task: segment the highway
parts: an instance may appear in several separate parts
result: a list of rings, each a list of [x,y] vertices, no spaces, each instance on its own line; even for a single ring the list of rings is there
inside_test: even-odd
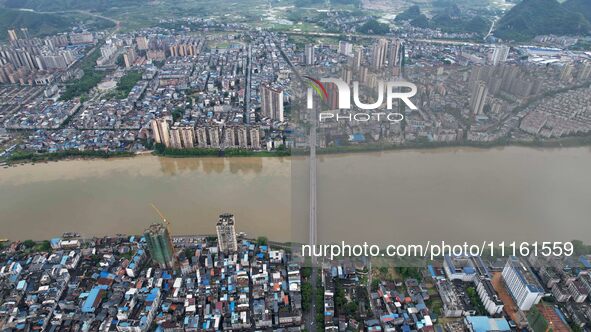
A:
[[[251,90],[251,81],[252,59],[252,46],[249,42],[248,46],[247,69],[245,87],[245,97],[244,118],[244,122],[248,124],[251,122],[250,115]]]
[[[346,34],[323,32],[315,32],[293,31],[284,31],[282,32],[288,35],[296,35],[311,36],[320,37],[349,38],[353,37],[360,38],[372,39],[391,38],[395,37],[392,35],[376,35],[354,34]],[[469,46],[480,45],[481,43],[470,42],[458,40],[448,39],[433,39],[411,38],[404,38],[405,41],[420,42],[436,44],[450,45],[465,46]]]

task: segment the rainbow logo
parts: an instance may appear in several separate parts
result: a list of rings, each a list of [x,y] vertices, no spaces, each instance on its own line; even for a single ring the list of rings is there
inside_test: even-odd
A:
[[[309,80],[309,85],[312,89],[316,91],[317,95],[326,101],[328,98],[328,94],[326,89],[322,83],[318,80],[308,76],[302,76],[305,78]]]

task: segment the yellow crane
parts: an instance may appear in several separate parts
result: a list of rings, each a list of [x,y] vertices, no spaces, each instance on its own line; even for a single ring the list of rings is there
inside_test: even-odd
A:
[[[170,225],[170,223],[158,208],[152,203],[151,205],[152,207],[157,213],[160,217],[162,221],[167,227],[167,229]]]
[[[173,262],[173,266],[177,266],[176,256],[174,253],[174,245],[172,239],[172,234],[170,228],[170,224],[171,224],[168,220],[156,206],[152,203],[151,204],[152,208],[155,210],[160,217],[166,228],[168,234],[167,239],[169,245],[173,252],[172,254],[173,256],[174,261]]]

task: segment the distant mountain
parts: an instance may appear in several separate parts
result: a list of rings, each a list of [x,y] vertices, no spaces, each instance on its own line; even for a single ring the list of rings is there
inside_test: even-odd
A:
[[[591,30],[591,24],[584,15],[579,12],[571,10],[566,5],[562,5],[555,0],[524,0],[506,13],[499,21],[496,26],[495,35],[501,38],[509,40],[528,40],[538,35],[552,34],[563,35],[589,34]],[[591,0],[568,0],[584,3]],[[572,4],[574,7],[577,3]]]
[[[137,6],[145,5],[148,1],[146,0],[4,0],[4,5],[9,8],[26,8],[41,11],[49,11],[80,10],[89,10],[94,11],[105,10],[111,8]]]
[[[359,27],[358,31],[365,34],[375,34],[380,35],[387,34],[390,30],[388,25],[383,23],[381,23],[376,20],[372,18]]]
[[[567,0],[567,1],[563,3],[563,7],[568,10],[572,12],[575,12],[580,13],[585,16],[587,20],[591,22],[591,1],[589,0]]]
[[[406,10],[396,16],[395,21],[410,21],[418,19],[422,19],[423,15],[424,16],[421,12],[420,7],[417,5],[413,5]]]
[[[411,25],[416,27],[423,28],[429,28],[429,19],[425,15],[421,13],[420,7],[417,5],[413,5],[403,12],[397,15],[395,19],[396,22],[409,21]]]
[[[424,15],[421,15],[416,18],[411,20],[410,23],[412,26],[422,28],[427,28],[430,26],[430,22],[428,18]]]
[[[59,32],[67,31],[74,24],[73,20],[59,15],[49,14],[42,14],[31,12],[4,8],[0,10],[0,40],[7,40],[7,29],[14,29],[27,28],[31,36],[49,35]]]
[[[457,4],[453,3],[448,6],[444,7],[443,13],[453,19],[457,19],[461,17],[462,13],[461,9],[459,8]]]

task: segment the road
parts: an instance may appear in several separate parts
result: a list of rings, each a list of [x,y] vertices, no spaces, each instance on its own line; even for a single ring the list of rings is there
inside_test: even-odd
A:
[[[354,34],[326,33],[328,32],[315,32],[293,31],[281,31],[288,35],[299,35],[321,37],[326,37],[343,38],[343,36],[350,38],[351,37],[364,38],[371,39],[392,38],[395,36],[389,35],[376,35]],[[410,38],[404,38],[405,41],[420,42],[436,44],[450,45],[467,46],[472,46],[482,44],[480,43],[470,42],[448,39],[432,39]]]
[[[494,30],[495,26],[496,23],[499,18],[500,17],[495,17],[492,21],[491,26],[488,32],[484,38],[483,37],[484,42],[490,36],[491,36]]]
[[[247,68],[245,87],[245,100],[244,115],[244,119],[245,123],[249,124],[251,122],[250,115],[251,89],[251,75],[252,67],[251,69],[252,63],[252,46],[249,42],[248,47]]]
[[[316,108],[311,109],[311,124],[309,136],[309,146],[310,150],[309,163],[309,175],[310,181],[309,196],[309,244],[313,246],[317,244],[317,158],[316,153],[317,131],[317,123]],[[312,256],[312,268],[311,281],[313,292],[311,308],[310,312],[308,314],[308,321],[310,325],[307,331],[314,331],[313,325],[316,318],[316,314],[317,310],[316,305],[316,293],[318,289],[317,281],[318,279],[318,273],[316,257]]]
[[[309,146],[310,150],[309,161],[309,176],[310,180],[309,197],[309,244],[314,246],[317,242],[317,158],[316,154],[317,128],[317,124],[316,109],[312,109],[310,114],[311,124],[309,135]],[[316,258],[312,256],[312,272],[309,280],[312,290],[310,308],[309,312],[305,316],[305,323],[307,331],[316,331],[316,313],[318,309],[316,304],[316,300],[318,288],[318,278],[319,278]],[[277,46],[278,42],[274,41],[276,47],[291,69],[299,82],[305,86],[305,83],[300,73],[283,50]]]

